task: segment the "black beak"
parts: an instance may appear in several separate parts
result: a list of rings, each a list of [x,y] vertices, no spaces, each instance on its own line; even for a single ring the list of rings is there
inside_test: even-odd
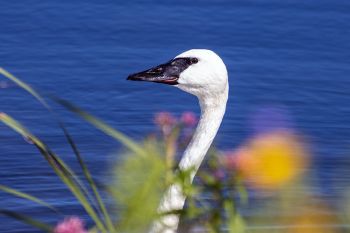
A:
[[[179,70],[178,69],[174,64],[173,63],[173,66],[171,60],[170,62],[163,64],[157,66],[147,70],[129,75],[127,79],[127,80],[138,81],[146,81],[160,83],[171,85],[176,85],[178,84],[177,80],[179,79],[179,73],[181,72],[175,72]]]
[[[147,81],[151,82],[162,83],[170,85],[175,85],[179,84],[178,81],[181,73],[191,65],[197,63],[199,59],[192,57],[179,57],[181,58],[176,58],[166,63],[157,66],[152,68],[138,73],[132,74],[128,76],[127,80],[140,81]]]

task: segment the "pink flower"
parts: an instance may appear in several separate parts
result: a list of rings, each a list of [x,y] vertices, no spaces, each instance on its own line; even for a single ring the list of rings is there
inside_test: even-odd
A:
[[[176,119],[171,113],[167,112],[160,112],[155,115],[155,120],[154,120],[157,125],[161,127],[166,126],[173,126],[177,121]]]
[[[181,121],[184,125],[188,127],[192,127],[196,125],[198,120],[197,119],[196,115],[192,112],[184,112],[181,117]]]
[[[171,113],[167,112],[160,112],[156,114],[155,118],[155,122],[160,128],[165,136],[171,135],[170,134],[174,127],[177,123],[177,120]]]
[[[63,220],[65,221],[58,223],[54,230],[54,233],[88,233],[88,231],[84,229],[84,224],[82,220],[80,218],[76,217],[72,216],[74,217],[70,217]]]
[[[225,152],[223,157],[222,162],[224,166],[228,171],[233,170],[240,170],[245,167],[244,166],[248,164],[248,163],[251,159],[251,154],[244,146],[233,151],[229,151]]]

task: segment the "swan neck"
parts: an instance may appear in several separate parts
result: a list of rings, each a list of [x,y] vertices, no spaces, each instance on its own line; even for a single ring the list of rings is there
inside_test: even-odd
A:
[[[199,99],[201,110],[201,116],[193,137],[187,148],[184,153],[183,157],[179,165],[180,169],[184,170],[192,168],[195,170],[193,174],[192,178],[198,169],[200,165],[211,145],[217,133],[222,121],[225,112],[228,95],[228,88],[222,93],[214,97]]]
[[[192,181],[209,148],[213,140],[216,135],[222,121],[225,112],[228,95],[228,84],[226,90],[215,97],[211,98],[199,98],[198,97],[201,109],[201,116],[193,137],[186,150],[179,164],[179,168],[182,170],[193,169],[191,173],[191,181]],[[182,209],[186,198],[183,194],[181,187],[177,184],[174,184],[169,187],[163,198],[158,210],[160,213],[175,210]],[[173,215],[168,215],[163,217],[158,221],[155,222],[150,231],[150,233],[175,233],[179,222],[179,216],[175,214]]]

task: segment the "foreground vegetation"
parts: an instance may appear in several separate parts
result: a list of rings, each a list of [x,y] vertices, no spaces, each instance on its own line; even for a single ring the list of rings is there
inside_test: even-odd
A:
[[[84,177],[79,177],[73,169],[40,138],[36,136],[20,122],[5,113],[0,113],[0,121],[29,141],[76,198],[79,203],[85,210],[94,225],[88,226],[77,216],[68,216],[64,219],[58,219],[57,225],[50,225],[11,210],[0,209],[0,213],[26,223],[45,232],[66,233],[74,233],[99,232],[103,233],[132,232],[146,232],[152,222],[163,215],[172,213],[158,213],[157,208],[164,192],[171,184],[178,183],[187,197],[186,209],[175,211],[181,215],[182,232],[194,228],[202,232],[267,232],[349,232],[350,206],[343,205],[340,209],[333,206],[311,191],[306,172],[312,161],[305,142],[298,132],[283,124],[266,126],[266,121],[257,122],[257,129],[254,135],[238,148],[228,151],[219,151],[214,145],[208,153],[206,162],[200,170],[193,185],[189,176],[191,170],[180,172],[177,168],[177,163],[184,149],[190,140],[197,121],[196,116],[190,112],[184,113],[178,118],[167,112],[158,113],[155,117],[155,132],[148,136],[141,142],[137,142],[100,120],[69,102],[53,96],[43,97],[37,91],[0,67],[0,73],[30,94],[46,108],[57,121],[80,166]],[[122,153],[122,158],[114,168],[112,179],[107,185],[97,185],[80,152],[64,123],[48,103],[46,98],[64,107],[95,127],[121,143],[125,148]],[[37,197],[0,184],[0,190],[51,209],[53,214],[57,214],[59,210]],[[115,206],[106,206],[105,199],[112,199]],[[248,209],[252,209],[256,214],[244,213]],[[345,197],[339,202],[344,203],[349,200]],[[267,114],[277,114],[270,109]],[[259,199],[253,197],[259,195]]]

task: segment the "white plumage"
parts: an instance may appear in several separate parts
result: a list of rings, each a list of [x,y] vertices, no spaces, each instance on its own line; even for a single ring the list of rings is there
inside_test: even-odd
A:
[[[221,58],[215,53],[209,50],[201,49],[193,49],[176,56],[176,58],[189,57],[193,57],[198,59],[197,63],[191,65],[180,74],[175,86],[182,90],[198,97],[201,110],[201,114],[199,122],[192,139],[185,151],[179,165],[179,169],[184,169],[195,168],[191,175],[192,181],[207,152],[213,140],[216,135],[222,121],[225,112],[229,89],[228,82],[228,76],[226,67]],[[177,185],[172,185],[165,194],[159,207],[159,212],[166,212],[174,210],[182,209],[184,205],[186,197],[182,195],[181,187]],[[165,216],[158,221],[154,223],[150,232],[153,233],[172,233],[176,232],[179,222],[179,216],[174,214]]]

